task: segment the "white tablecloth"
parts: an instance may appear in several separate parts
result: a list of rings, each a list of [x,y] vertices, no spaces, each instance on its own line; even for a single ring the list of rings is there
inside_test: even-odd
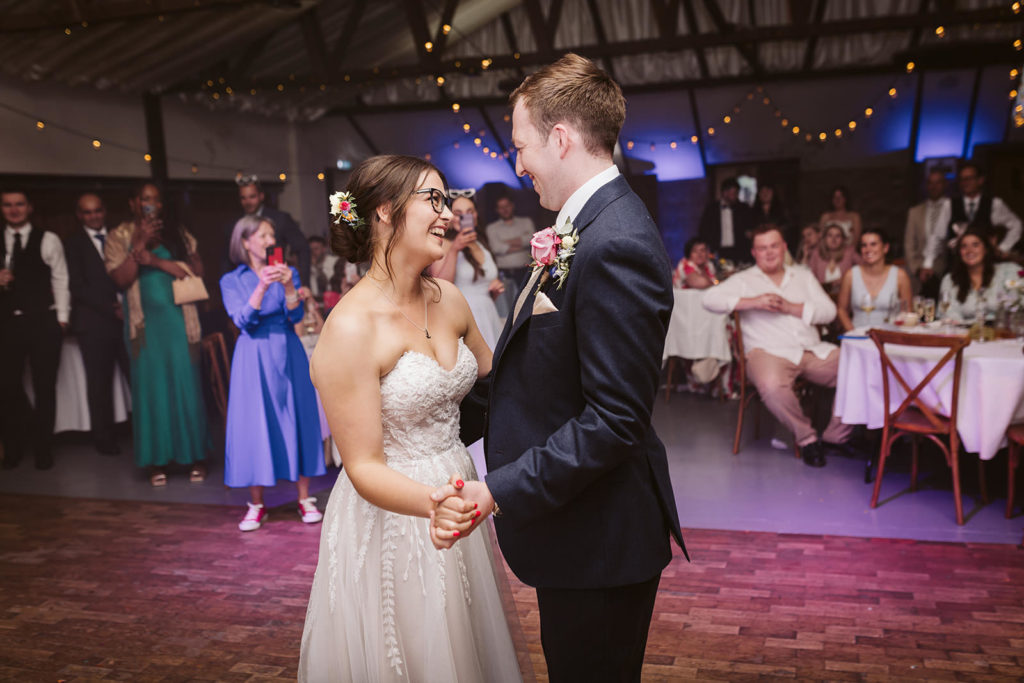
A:
[[[988,460],[1005,444],[1005,431],[1010,424],[1024,420],[1024,355],[1021,342],[1016,339],[982,343],[974,342],[964,350],[957,424],[957,429],[965,450]],[[836,388],[835,413],[845,424],[865,424],[874,430],[884,426],[882,372],[878,350],[870,339],[843,339]],[[889,345],[887,351],[894,364],[911,387],[922,380],[947,350]],[[922,401],[947,417],[951,409],[953,364],[951,360],[921,394]],[[891,408],[898,408],[907,395],[890,374]]]
[[[728,315],[711,313],[704,308],[701,302],[704,290],[686,289],[674,289],[675,302],[667,333],[663,356],[663,360],[671,356],[688,359],[715,358],[725,363],[732,361],[726,324]]]
[[[75,431],[87,432],[91,430],[91,422],[88,404],[87,383],[84,365],[79,345],[74,337],[68,337],[63,340],[56,389],[56,411],[54,432]],[[116,364],[113,381],[114,420],[118,423],[127,420],[131,409],[130,386]],[[24,375],[24,387],[29,400],[34,402],[34,393],[31,383],[30,367],[26,367]]]

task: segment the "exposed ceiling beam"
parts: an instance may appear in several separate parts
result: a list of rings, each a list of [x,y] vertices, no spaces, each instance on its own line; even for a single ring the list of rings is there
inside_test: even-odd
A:
[[[344,113],[345,118],[353,129],[363,142],[370,150],[373,155],[379,155],[381,152],[373,140],[360,125],[355,117],[355,112]]]
[[[302,15],[300,21],[305,47],[309,57],[313,78],[325,82],[334,76],[329,65],[327,49],[315,9]]]
[[[919,26],[913,29],[910,42],[910,48],[915,49],[919,46],[925,32],[923,26]],[[924,16],[927,14],[929,5],[929,0],[920,0],[918,11],[919,16]]]
[[[484,106],[480,106],[479,111],[488,129],[495,140],[495,144],[498,145],[497,153],[503,156],[522,187],[526,188],[525,181],[516,173],[516,161],[510,156],[504,157],[507,141],[502,141],[500,133],[494,123]]]
[[[564,51],[571,51],[590,58],[595,58],[693,50],[739,43],[756,44],[767,42],[804,40],[814,36],[832,36],[887,31],[909,30],[919,26],[927,28],[940,24],[948,27],[960,25],[1014,23],[1019,21],[1009,8],[1001,7],[946,13],[914,14],[824,22],[818,26],[789,24],[736,30],[727,35],[716,33],[700,33],[693,35],[678,35],[668,39],[658,38],[613,42],[603,46],[594,44],[566,47]],[[472,67],[468,68],[459,59],[442,60],[426,69],[421,63],[387,68],[354,70],[349,72],[349,81],[354,84],[427,76],[437,74],[473,74]],[[490,69],[519,69],[526,66],[543,64],[551,62],[551,53],[539,52],[520,54],[518,60],[512,55],[493,55]],[[276,81],[242,85],[238,86],[263,88],[276,86]],[[317,87],[319,82],[308,81],[304,83],[308,87]],[[954,48],[958,44],[950,43],[946,48]],[[1006,49],[1013,53],[1012,47],[1007,44]],[[997,59],[992,63],[1002,63],[1003,59]],[[460,61],[461,68],[455,65],[455,61]],[[295,85],[304,84],[300,78]],[[764,72],[753,75],[764,77]]]
[[[443,30],[445,26],[451,26],[459,0],[445,0],[438,27],[435,34],[434,45],[434,53],[439,59],[445,49],[449,33]]]
[[[817,34],[812,34],[806,43],[802,66],[804,70],[812,69],[818,40]],[[825,0],[817,0],[817,3],[813,10],[813,15],[808,23],[813,27],[821,25],[823,18],[826,4]]]
[[[426,17],[421,0],[403,0],[406,16],[415,44],[416,52],[422,65],[427,66],[436,63],[437,59],[432,57],[426,46],[428,42],[432,42],[427,25]]]
[[[518,54],[520,52],[518,44],[517,37],[508,12],[503,12],[500,16],[500,22],[512,55]],[[516,69],[518,75],[521,79],[525,74],[521,67],[517,66]]]
[[[621,87],[626,95],[657,92],[671,92],[683,90],[712,88],[722,86],[759,84],[765,82],[765,78],[747,74],[742,75],[704,79],[690,79]],[[846,67],[827,69],[812,72],[796,71],[771,74],[770,82],[797,82],[889,74],[904,73],[904,67],[893,64]],[[436,101],[432,102],[417,101],[412,102],[378,105],[357,105],[350,107],[336,107],[327,112],[327,115],[372,114],[411,111],[427,111],[443,109],[445,105]],[[497,96],[481,98],[463,98],[459,100],[462,107],[507,106],[507,97]]]
[[[161,0],[157,3],[143,2],[136,0],[113,0],[102,3],[95,3],[86,10],[81,7],[81,1],[70,0],[73,8],[70,13],[68,3],[54,3],[50,11],[13,14],[0,17],[0,34],[39,31],[49,29],[63,29],[70,25],[87,21],[91,26],[109,22],[130,21],[169,15],[214,10],[236,11],[249,6],[260,5],[274,7],[275,3],[264,0]]]
[[[343,64],[349,48],[355,37],[361,19],[367,4],[367,0],[355,0],[352,5],[342,29],[337,43],[331,56],[332,67],[335,75],[339,73]]]
[[[659,33],[662,38],[671,38],[677,35],[678,29],[678,12],[680,0],[650,0],[657,22]],[[689,16],[687,20],[689,24]]]
[[[259,57],[266,48],[272,36],[276,33],[278,29],[274,29],[273,31],[255,40],[245,47],[241,55],[230,69],[227,78],[228,82],[239,82],[247,76],[253,64]]]
[[[550,57],[554,52],[554,41],[564,0],[552,0],[546,18],[539,0],[522,0],[537,44],[538,52]]]
[[[741,32],[731,23],[726,20],[716,0],[704,0],[704,5],[717,29],[723,36],[735,38]],[[758,54],[758,45],[756,41],[744,41],[735,39],[732,46],[738,51],[748,64],[755,75],[759,75],[762,71]],[[749,29],[754,32],[758,29]]]
[[[694,6],[694,0],[683,0],[682,4],[690,35],[695,35],[699,34],[699,28],[696,17],[696,12]],[[705,79],[709,78],[709,72],[706,57],[703,49],[696,47],[695,52],[701,77]]]
[[[595,32],[599,46],[607,47],[609,43],[604,27],[597,2],[597,0],[587,0],[587,5],[593,21]],[[611,55],[606,55],[602,57],[605,70],[614,80],[616,78]]]

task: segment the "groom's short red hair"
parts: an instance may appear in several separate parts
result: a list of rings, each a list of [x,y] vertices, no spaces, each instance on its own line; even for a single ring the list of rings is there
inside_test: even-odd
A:
[[[528,110],[532,123],[545,139],[555,124],[567,121],[580,131],[587,150],[594,154],[612,154],[625,118],[625,99],[617,83],[591,61],[573,53],[568,53],[556,62],[545,66],[526,78],[510,96],[509,105],[513,108],[521,100]]]

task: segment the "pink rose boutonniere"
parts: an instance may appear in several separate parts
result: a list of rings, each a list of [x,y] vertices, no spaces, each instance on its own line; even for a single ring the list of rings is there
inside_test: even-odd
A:
[[[551,268],[551,276],[555,278],[559,290],[563,285],[568,276],[570,266],[578,240],[578,234],[568,217],[563,225],[549,227],[535,233],[530,241],[531,251],[534,261],[531,265],[535,269]]]

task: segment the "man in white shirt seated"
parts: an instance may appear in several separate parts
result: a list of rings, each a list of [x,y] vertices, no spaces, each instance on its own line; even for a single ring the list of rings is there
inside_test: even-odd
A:
[[[835,387],[840,349],[821,340],[816,326],[830,323],[836,317],[836,307],[811,272],[803,266],[785,266],[786,245],[780,231],[772,226],[763,226],[754,230],[752,252],[756,265],[732,276],[720,284],[707,290],[703,298],[704,307],[713,312],[727,314],[737,310],[740,314],[748,377],[756,387],[764,404],[794,435],[795,442],[800,446],[805,464],[815,467],[825,466],[825,443],[839,444],[848,441],[852,428],[833,416],[820,439],[810,420],[803,412],[792,385],[799,376],[821,386]]]

